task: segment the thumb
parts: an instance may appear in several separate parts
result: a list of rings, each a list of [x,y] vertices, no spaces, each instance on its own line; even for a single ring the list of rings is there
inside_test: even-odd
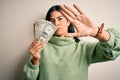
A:
[[[80,33],[79,35],[76,31],[75,33],[69,33],[65,34],[65,37],[80,37]]]

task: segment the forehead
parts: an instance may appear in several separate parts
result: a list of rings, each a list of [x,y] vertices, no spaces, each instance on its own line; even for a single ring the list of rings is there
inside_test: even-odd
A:
[[[50,18],[52,18],[63,17],[63,16],[60,11],[53,11],[51,14]]]

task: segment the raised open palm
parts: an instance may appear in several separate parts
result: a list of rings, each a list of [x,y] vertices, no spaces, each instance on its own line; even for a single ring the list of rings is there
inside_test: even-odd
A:
[[[61,11],[64,16],[73,24],[76,29],[76,32],[74,33],[69,33],[65,36],[71,37],[75,37],[88,36],[95,36],[97,34],[98,30],[98,26],[84,13],[78,6],[74,4],[75,5],[73,5],[76,10],[76,11],[65,5],[61,5],[62,10]]]

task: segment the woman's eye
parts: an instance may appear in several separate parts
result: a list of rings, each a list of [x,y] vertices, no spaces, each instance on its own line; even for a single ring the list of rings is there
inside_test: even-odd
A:
[[[60,20],[62,20],[62,18],[57,19]]]

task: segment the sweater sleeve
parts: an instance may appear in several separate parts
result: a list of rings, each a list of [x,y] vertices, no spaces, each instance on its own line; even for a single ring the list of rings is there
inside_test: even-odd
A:
[[[37,78],[39,74],[39,65],[34,65],[31,63],[31,59],[29,59],[24,66],[23,71],[23,80],[37,80]]]
[[[94,46],[92,47],[94,47],[90,54],[89,55],[89,63],[103,62],[104,61],[113,60],[117,58],[120,54],[120,33],[116,30],[114,28],[110,28],[107,30],[110,34],[110,38],[107,42],[103,42],[99,41],[96,45],[95,43]]]

